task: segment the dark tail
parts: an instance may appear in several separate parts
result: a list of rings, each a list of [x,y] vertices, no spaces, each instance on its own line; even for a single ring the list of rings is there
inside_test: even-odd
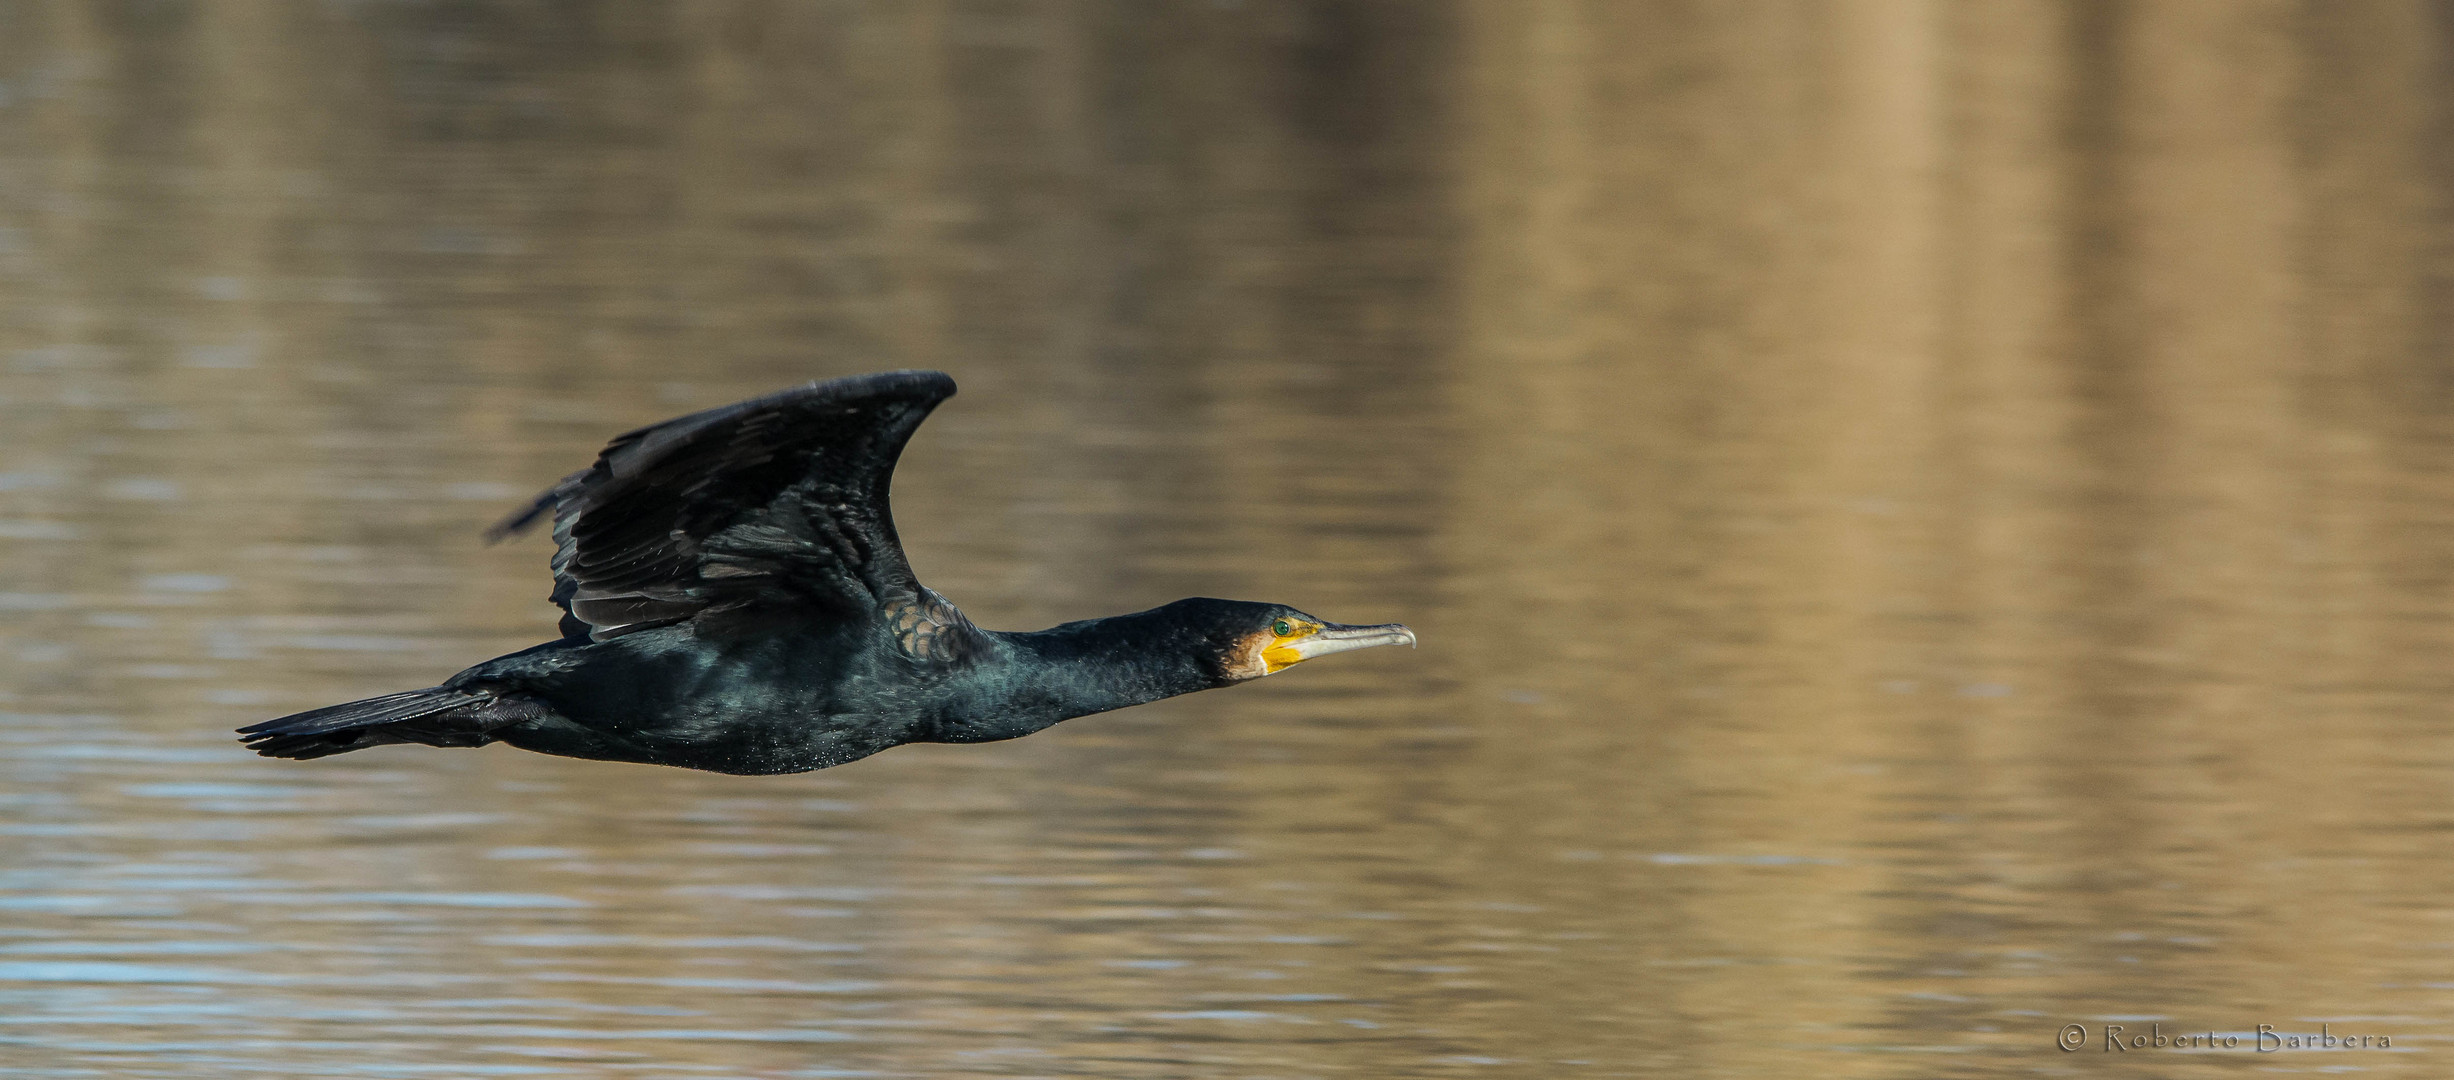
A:
[[[237,729],[246,745],[264,757],[312,759],[385,744],[414,743],[435,746],[479,746],[492,741],[491,731],[537,716],[542,710],[524,701],[439,687],[435,687],[360,700],[297,713]]]

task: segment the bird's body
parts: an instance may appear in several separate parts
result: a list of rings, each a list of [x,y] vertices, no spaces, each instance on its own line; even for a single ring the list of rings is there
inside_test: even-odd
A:
[[[497,531],[516,531],[551,509],[556,540],[554,601],[565,610],[562,638],[471,667],[436,687],[311,710],[240,729],[251,746],[266,756],[312,758],[390,743],[472,747],[497,741],[548,754],[755,774],[825,769],[907,742],[980,742],[1019,737],[1066,719],[1257,678],[1314,655],[1414,640],[1402,625],[1340,627],[1280,605],[1201,599],[1029,633],[981,630],[910,574],[885,497],[894,462],[915,427],[954,387],[942,373],[899,372],[820,383],[666,422],[615,438],[593,467],[566,479]]]

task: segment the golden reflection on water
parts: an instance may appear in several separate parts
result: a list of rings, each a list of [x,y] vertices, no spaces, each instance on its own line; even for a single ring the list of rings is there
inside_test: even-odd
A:
[[[2448,1005],[2446,700],[2454,499],[2445,351],[2448,22],[2426,4],[1825,5],[1248,3],[581,6],[30,4],[0,9],[0,1060],[24,1075],[1976,1076],[2095,1071],[2104,1052],[2053,1049],[2062,1024],[2381,1032],[2412,1053],[2160,1054],[2158,1075],[2333,1069],[2432,1076]],[[303,766],[250,758],[225,731],[274,712],[419,684],[548,632],[540,545],[479,546],[476,529],[625,427],[809,378],[904,365],[950,369],[965,386],[908,454],[897,506],[922,575],[989,626],[1041,625],[1204,593],[1282,600],[1337,620],[1408,620],[1426,642],[984,747],[915,747],[810,776],[750,780],[489,752],[384,750]]]

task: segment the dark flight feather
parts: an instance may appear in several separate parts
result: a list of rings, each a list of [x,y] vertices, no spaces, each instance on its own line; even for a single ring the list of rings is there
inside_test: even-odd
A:
[[[888,501],[892,471],[902,449],[923,419],[955,390],[951,379],[935,372],[896,372],[818,383],[641,428],[612,439],[592,467],[568,477],[491,532],[497,538],[525,529],[550,509],[554,514],[556,601],[579,625],[565,628],[600,641],[729,608],[771,605],[877,613],[921,594],[895,533]]]

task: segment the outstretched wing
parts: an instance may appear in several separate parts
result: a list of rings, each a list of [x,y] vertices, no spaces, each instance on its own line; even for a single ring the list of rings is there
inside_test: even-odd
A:
[[[601,640],[714,612],[769,606],[829,609],[881,618],[903,642],[906,611],[939,607],[968,632],[950,606],[916,582],[897,538],[887,501],[891,474],[900,452],[921,421],[956,389],[950,377],[938,372],[893,372],[821,382],[652,425],[614,438],[592,467],[563,480],[489,533],[496,538],[527,528],[549,509],[554,513],[556,601],[567,612],[566,631]],[[904,643],[917,658],[948,659],[954,650],[933,639]]]

